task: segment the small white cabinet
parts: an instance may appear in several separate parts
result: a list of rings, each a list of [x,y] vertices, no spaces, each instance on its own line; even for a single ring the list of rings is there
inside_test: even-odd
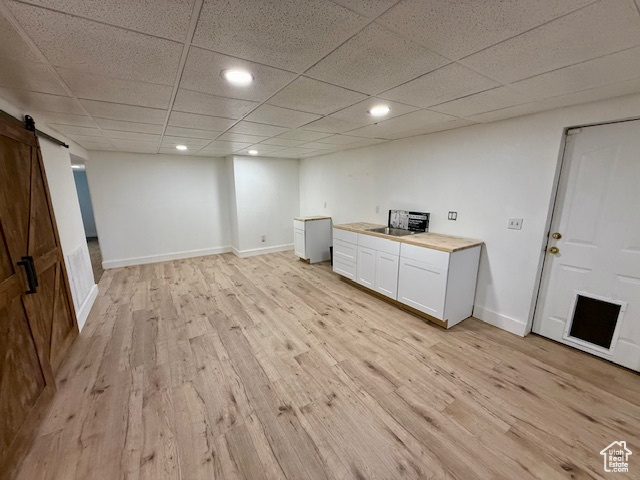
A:
[[[397,299],[398,287],[399,263],[399,256],[378,251],[376,254],[376,285],[375,290],[382,294],[394,299]]]
[[[357,275],[357,260],[358,254],[357,235],[356,233],[334,228],[333,233],[333,271],[355,282]]]
[[[294,254],[300,258],[307,260],[312,263],[330,260],[331,230],[331,217],[324,217],[316,216],[314,217],[298,217],[293,221],[294,233]]]
[[[397,296],[399,258],[399,252],[400,246],[398,242],[370,235],[362,234],[358,234],[357,283],[391,298],[395,300]]]
[[[376,250],[362,246],[358,246],[357,269],[357,283],[371,289],[375,289],[376,277]]]

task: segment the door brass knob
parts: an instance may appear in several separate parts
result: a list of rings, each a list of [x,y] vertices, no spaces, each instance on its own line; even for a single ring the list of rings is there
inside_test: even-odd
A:
[[[558,248],[554,246],[554,247],[549,248],[549,253],[554,254],[554,255],[559,253],[559,249]]]
[[[552,238],[553,238],[557,240],[561,239],[562,237],[562,235],[560,233],[556,232],[552,234]]]

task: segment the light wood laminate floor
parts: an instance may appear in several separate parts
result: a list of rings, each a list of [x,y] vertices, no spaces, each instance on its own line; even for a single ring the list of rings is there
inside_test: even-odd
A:
[[[105,271],[99,286],[101,294],[59,377],[60,391],[20,471],[20,480],[47,479],[292,479],[530,479],[637,478],[640,473],[640,381],[636,374],[534,335],[523,339],[470,318],[448,332],[339,281],[327,265],[306,265],[287,253],[241,259],[229,254]],[[625,440],[633,452],[629,474],[604,474],[600,451],[615,440]]]

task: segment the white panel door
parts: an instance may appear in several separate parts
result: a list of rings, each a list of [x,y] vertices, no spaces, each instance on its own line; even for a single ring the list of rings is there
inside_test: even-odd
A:
[[[587,127],[568,135],[543,271],[543,275],[533,330],[552,339],[606,358],[636,371],[640,369],[640,120],[606,125]],[[572,306],[578,292],[614,303],[625,304],[609,353],[577,341],[567,334],[568,322],[572,317]]]
[[[375,285],[376,291],[396,300],[397,298],[398,277],[399,269],[399,256],[378,251],[376,253],[376,280]]]
[[[305,231],[300,229],[294,229],[294,251],[295,255],[301,258],[306,259],[305,242]]]
[[[400,257],[398,288],[398,293],[397,300],[418,310],[443,320],[447,279],[447,269],[416,260]]]
[[[357,265],[357,283],[371,289],[375,289],[376,265],[376,250],[369,248],[358,246]]]

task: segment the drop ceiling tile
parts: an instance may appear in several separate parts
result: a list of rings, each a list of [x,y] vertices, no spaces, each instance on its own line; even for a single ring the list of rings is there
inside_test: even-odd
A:
[[[376,24],[371,24],[307,71],[305,75],[367,94],[375,94],[415,78],[450,62],[449,60]]]
[[[245,100],[234,99],[206,94],[187,90],[180,88],[177,93],[176,99],[172,110],[190,113],[194,113],[236,119],[240,119],[253,109],[259,105],[259,103]]]
[[[261,144],[285,147],[296,147],[306,142],[303,141],[286,139],[278,137],[274,137],[260,142]]]
[[[73,70],[58,68],[59,73],[70,88],[73,94],[79,98],[156,108],[168,108],[173,88],[171,86],[112,78],[98,75],[93,75]]]
[[[207,149],[211,148],[211,149],[215,148],[222,149],[229,149],[233,151],[248,147],[252,145],[251,143],[216,140],[207,145]]]
[[[174,147],[183,144],[188,146],[190,150],[197,148],[201,148],[212,141],[208,139],[201,139],[182,137],[171,136],[165,135],[162,140],[161,147]]]
[[[160,154],[175,155],[179,155],[188,156],[195,155],[200,150],[198,149],[183,151],[176,150],[173,146],[166,146],[160,148],[159,151]]]
[[[403,0],[379,18],[378,22],[449,58],[455,60],[505,40],[574,10],[592,2],[594,0],[542,0],[533,2],[529,0],[514,0],[507,2],[499,2],[488,0],[466,0],[458,1],[436,0],[426,2],[422,0]]]
[[[293,71],[300,72],[314,63],[346,40],[368,22],[366,18],[329,1],[305,0],[230,0],[223,2],[216,0],[205,0],[200,16],[192,44],[230,55]]]
[[[296,77],[295,73],[289,72],[244,60],[191,46],[181,81],[180,86],[185,89],[227,97],[263,102]],[[222,71],[228,69],[241,69],[250,72],[254,78],[254,82],[247,86],[233,86],[223,78]]]
[[[312,149],[307,149],[299,147],[293,147],[291,148],[287,148],[274,153],[274,156],[286,158],[299,158],[301,154],[309,154],[317,151]]]
[[[578,92],[542,100],[544,103],[549,105],[553,108],[557,108],[584,103],[621,96],[640,93],[640,79],[635,79],[616,84],[603,86]]]
[[[206,130],[202,130],[183,127],[167,126],[165,133],[165,135],[175,136],[179,136],[187,138],[196,138],[212,140],[223,132],[217,132]]]
[[[7,59],[12,59],[27,62],[36,62],[40,63],[41,60],[22,38],[18,32],[9,21],[0,13],[0,58]]]
[[[170,115],[168,125],[205,130],[218,131],[225,131],[237,121],[232,119],[184,112],[172,111]]]
[[[476,124],[474,121],[466,119],[456,119],[452,120],[403,131],[394,134],[390,134],[386,137],[391,140],[406,138],[449,130],[470,126]]]
[[[535,98],[548,98],[615,83],[640,78],[640,46],[550,72],[515,83],[509,86]]]
[[[193,154],[196,156],[205,157],[220,158],[231,155],[234,152],[228,151],[223,151],[209,150],[203,149]]]
[[[5,87],[66,96],[67,94],[65,90],[44,64],[38,63],[31,60],[21,60],[1,59],[2,68],[0,68],[0,87]]]
[[[194,0],[136,0],[135,2],[118,0],[102,0],[98,2],[82,0],[25,0],[25,2],[100,22],[178,41],[184,41],[188,29]]]
[[[17,19],[29,34],[37,46],[53,65],[105,76],[170,85],[174,83],[182,50],[182,44],[83,19],[78,17],[52,11],[17,2],[11,2],[10,7]]]
[[[85,113],[77,101],[70,97],[54,95],[0,87],[0,97],[23,109],[35,110],[52,112],[81,115]]]
[[[111,142],[119,148],[128,148],[132,147],[141,148],[153,148],[157,149],[159,142],[157,141],[132,140],[126,139],[112,139]]]
[[[265,104],[263,104],[247,116],[246,120],[254,122],[269,124],[283,127],[294,128],[321,118],[320,115],[297,111]]]
[[[65,134],[72,134],[92,136],[104,136],[99,129],[95,127],[88,127],[68,125],[61,124],[49,123],[49,126],[59,132]]]
[[[308,142],[301,145],[299,145],[303,148],[307,148],[317,150],[322,150],[331,149],[336,145],[334,145],[327,143],[323,143],[312,141],[314,142]]]
[[[321,132],[330,133],[341,133],[361,127],[362,125],[344,121],[330,115],[300,127],[301,129]]]
[[[162,134],[163,130],[163,125],[148,124],[146,123],[129,122],[120,120],[114,120],[95,117],[95,121],[101,129],[114,130],[142,133],[158,134]]]
[[[486,123],[535,113],[554,108],[541,102],[533,102],[515,106],[480,114],[469,116],[468,119],[478,123]]]
[[[163,125],[166,119],[167,114],[166,110],[145,107],[125,105],[105,102],[90,100],[79,100],[82,104],[92,116],[97,117],[114,120],[122,120],[130,122],[156,124]]]
[[[123,152],[132,153],[153,154],[157,154],[157,147],[131,146],[119,146],[118,151]]]
[[[359,14],[371,19],[376,18],[393,5],[399,1],[397,0],[331,0],[334,2]]]
[[[93,135],[71,134],[65,134],[65,138],[66,137],[77,142],[85,141],[94,142],[104,142],[108,143],[109,141],[105,136],[101,135]]]
[[[358,137],[353,136],[341,135],[334,135],[318,140],[319,143],[322,143],[334,145],[346,145],[352,143],[358,142],[363,139]]]
[[[87,143],[82,145],[80,145],[88,151],[118,151],[113,147],[109,145],[93,144]]]
[[[319,114],[328,114],[357,102],[365,99],[366,95],[305,77],[300,77],[275,95],[268,102],[269,104],[286,108]]]
[[[276,152],[282,150],[287,147],[280,146],[268,145],[262,143],[260,144],[256,144],[237,150],[248,153],[249,150],[257,150],[259,155]]]
[[[383,121],[373,125],[369,125],[349,132],[349,135],[371,138],[391,139],[406,132],[413,132],[420,129],[428,129],[457,119],[455,117],[441,113],[428,110],[419,110],[408,114]]]
[[[344,146],[349,149],[357,148],[374,145],[387,142],[387,140],[381,139],[370,139],[366,138],[368,139],[362,139],[357,142],[347,144],[349,145]]]
[[[466,58],[461,63],[500,81],[509,83],[556,69],[635,46],[640,45],[640,16],[634,6],[628,2],[615,0],[603,0],[571,14]]]
[[[277,138],[298,141],[302,141],[307,142],[314,141],[331,136],[330,134],[322,132],[317,132],[305,130],[291,130],[278,136]]]
[[[234,133],[225,133],[216,139],[218,140],[224,141],[239,142],[244,142],[252,144],[258,143],[269,138],[266,136],[260,136],[244,134]]]
[[[466,117],[476,114],[531,102],[531,98],[526,96],[507,87],[503,86],[465,97],[455,100],[433,107],[432,110],[446,114]]]
[[[267,137],[278,135],[288,131],[288,128],[258,123],[254,123],[245,121],[241,121],[232,127],[228,132],[235,133],[264,136]]]
[[[418,110],[419,108],[375,97],[370,98],[351,106],[330,115],[330,117],[355,124],[364,125],[375,123]],[[383,117],[374,117],[367,112],[372,108],[379,105],[387,105],[390,109],[389,113]]]
[[[157,143],[160,139],[160,135],[132,132],[121,131],[103,130],[104,134],[107,138],[114,139],[119,139],[139,141],[144,141],[153,142]]]
[[[453,63],[383,93],[379,95],[380,97],[425,108],[496,87],[500,84],[461,65]]]
[[[65,125],[72,125],[88,127],[95,127],[95,123],[89,115],[76,115],[60,113],[35,111],[30,114],[35,119],[36,125],[43,122],[48,123],[53,123]]]

